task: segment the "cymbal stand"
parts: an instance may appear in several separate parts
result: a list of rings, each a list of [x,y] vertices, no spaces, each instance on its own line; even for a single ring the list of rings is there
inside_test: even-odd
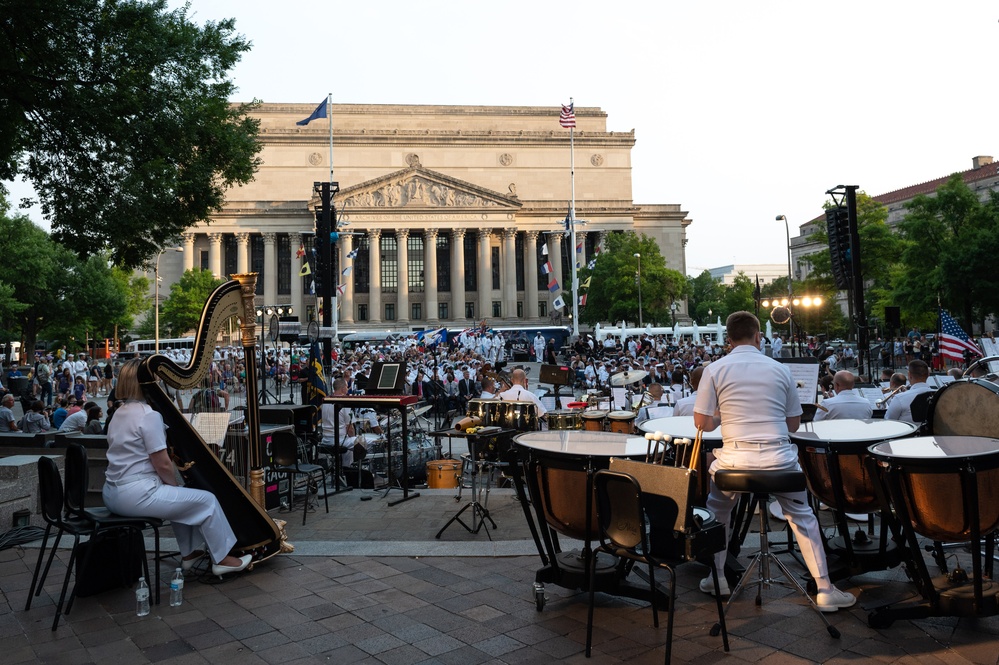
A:
[[[457,522],[471,534],[477,534],[487,520],[495,531],[497,525],[491,517],[487,506],[493,470],[495,462],[474,458],[474,447],[470,447],[473,452],[463,458],[463,463],[469,464],[471,471],[471,500],[462,507],[437,533],[435,538],[440,539],[444,531],[452,524]],[[460,516],[471,507],[472,512],[471,525],[463,522]],[[484,531],[491,542],[491,535],[488,528]],[[484,487],[481,478],[485,475]]]

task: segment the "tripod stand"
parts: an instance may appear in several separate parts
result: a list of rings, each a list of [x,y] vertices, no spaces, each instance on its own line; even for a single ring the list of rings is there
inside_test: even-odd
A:
[[[435,538],[440,539],[444,531],[452,524],[457,522],[471,534],[477,534],[487,520],[494,530],[498,527],[491,517],[487,505],[491,482],[492,470],[498,463],[479,458],[475,455],[474,446],[470,440],[470,453],[462,458],[471,468],[471,491],[472,499],[461,508],[437,533]],[[470,507],[472,511],[471,524],[466,524],[461,518],[462,514]],[[491,535],[487,527],[486,534],[491,542]],[[484,487],[481,479],[484,473],[486,477]]]

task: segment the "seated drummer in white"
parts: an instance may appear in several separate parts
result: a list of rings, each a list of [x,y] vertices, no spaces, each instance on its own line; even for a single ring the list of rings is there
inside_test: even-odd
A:
[[[351,409],[341,408],[338,415],[338,423],[334,421],[334,414],[335,408],[333,404],[324,403],[322,407],[322,416],[323,434],[322,445],[331,447],[335,446],[335,432],[339,428],[339,439],[341,454],[341,466],[350,466],[354,460],[354,446],[356,441],[355,430],[351,422]],[[347,395],[347,385],[345,379],[338,378],[333,381],[333,396],[338,397]]]
[[[677,401],[674,407],[673,416],[694,416],[694,407],[697,396],[697,390],[704,370],[703,366],[694,369],[690,374],[689,381],[691,388],[691,394],[688,396]]]
[[[855,378],[851,372],[842,369],[833,376],[833,388],[836,394],[832,397],[823,400],[813,419],[817,421],[831,419],[870,419],[872,415],[872,407],[867,400],[854,392]]]
[[[908,378],[910,386],[907,391],[895,395],[890,402],[885,415],[885,420],[898,420],[919,425],[922,422],[916,422],[912,415],[910,407],[917,395],[933,391],[933,388],[926,383],[929,375],[929,366],[923,360],[913,360],[908,365]]]
[[[528,389],[528,381],[526,373],[523,369],[517,368],[511,374],[512,387],[498,395],[499,399],[505,401],[526,401],[534,403],[537,407],[538,415],[539,418],[543,417],[548,413],[537,396]]]

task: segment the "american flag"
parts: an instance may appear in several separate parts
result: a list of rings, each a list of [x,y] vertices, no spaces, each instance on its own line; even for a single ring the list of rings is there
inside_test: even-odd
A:
[[[567,106],[563,105],[560,116],[560,126],[564,128],[573,128],[576,126],[574,110],[574,105],[572,102]]]
[[[958,361],[963,361],[966,349],[976,356],[981,356],[981,351],[950,315],[941,309],[940,316],[940,349],[943,356]]]

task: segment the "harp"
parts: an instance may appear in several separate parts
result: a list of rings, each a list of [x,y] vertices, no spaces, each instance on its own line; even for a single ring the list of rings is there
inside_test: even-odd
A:
[[[264,511],[263,450],[261,445],[259,411],[256,398],[255,323],[254,294],[257,274],[238,274],[213,292],[205,304],[197,330],[189,364],[183,367],[164,355],[152,355],[141,363],[138,376],[148,404],[161,414],[167,427],[167,439],[187,486],[211,492],[216,496],[236,536],[235,549],[242,554],[252,554],[255,562],[285,551],[290,551],[294,548],[285,542],[284,530]],[[246,365],[246,416],[249,471],[248,476],[249,492],[233,475],[176,406],[159,384],[160,380],[177,391],[197,387],[210,370],[217,338],[221,329],[233,316],[239,318],[241,343],[248,361]]]

